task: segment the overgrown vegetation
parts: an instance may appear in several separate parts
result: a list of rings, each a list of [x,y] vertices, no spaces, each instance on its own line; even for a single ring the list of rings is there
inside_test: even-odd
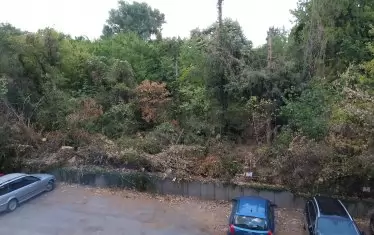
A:
[[[40,168],[70,165],[87,165],[161,172],[176,177],[206,177],[241,180],[240,176],[247,171],[255,172],[252,181],[281,184],[299,191],[320,191],[350,195],[358,194],[364,185],[369,186],[374,174],[374,2],[358,0],[300,0],[297,9],[291,11],[296,20],[291,32],[269,27],[267,43],[254,49],[250,40],[245,37],[239,23],[230,19],[222,19],[223,0],[218,0],[218,21],[207,28],[192,30],[189,39],[163,38],[161,28],[165,21],[164,14],[144,3],[119,2],[119,8],[111,11],[101,39],[92,41],[82,37],[73,38],[50,28],[42,29],[35,33],[25,32],[8,24],[0,24],[0,143],[1,171],[10,171],[23,167]],[[67,145],[73,148],[60,148]]]

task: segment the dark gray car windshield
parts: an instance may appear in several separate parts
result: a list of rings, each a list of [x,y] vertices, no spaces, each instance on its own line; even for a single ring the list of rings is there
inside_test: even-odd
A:
[[[357,228],[353,222],[347,219],[337,218],[332,218],[322,217],[318,219],[317,224],[317,234],[320,235],[358,235],[359,233]]]
[[[238,227],[246,229],[262,231],[266,231],[267,229],[267,224],[265,219],[254,217],[248,216],[244,216],[236,215],[234,218],[234,225]]]

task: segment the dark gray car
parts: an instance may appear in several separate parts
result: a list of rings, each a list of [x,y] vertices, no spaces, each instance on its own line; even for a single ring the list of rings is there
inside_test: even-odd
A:
[[[17,208],[19,204],[24,202],[27,200],[44,192],[53,191],[55,184],[55,178],[53,175],[45,174],[32,174],[12,173],[0,177],[0,212],[9,211],[13,211]]]

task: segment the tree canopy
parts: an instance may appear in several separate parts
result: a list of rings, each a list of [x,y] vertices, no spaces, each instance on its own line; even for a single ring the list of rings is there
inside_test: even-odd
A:
[[[141,3],[137,2],[129,3],[126,1],[120,0],[118,3],[118,9],[112,9],[109,13],[109,17],[106,24],[104,25],[103,32],[103,36],[111,36],[115,34],[132,32],[137,34],[141,38],[145,40],[151,38],[151,36],[161,36],[162,26],[165,22],[165,15],[157,9],[153,9],[146,3]]]
[[[30,158],[25,152],[14,148],[18,145],[30,145],[38,155],[58,150],[50,146],[67,144],[76,145],[85,151],[97,151],[98,143],[119,147],[115,157],[108,157],[107,164],[118,167],[128,163],[151,170],[179,169],[186,175],[234,179],[249,167],[257,177],[253,179],[265,183],[283,184],[300,191],[318,190],[327,192],[354,195],[359,192],[358,185],[373,185],[374,139],[374,45],[374,2],[367,0],[302,0],[292,12],[296,19],[294,27],[289,31],[279,28],[269,27],[266,43],[256,48],[244,34],[239,22],[223,17],[224,1],[217,2],[218,19],[205,29],[192,29],[189,38],[161,38],[161,32],[166,16],[145,3],[119,1],[118,8],[111,10],[101,38],[93,41],[83,37],[73,38],[52,28],[41,29],[36,32],[25,32],[9,24],[0,24],[0,133],[8,138],[0,143],[0,154]],[[82,152],[89,164],[97,163],[94,156],[108,156],[101,152],[97,154]],[[181,151],[178,146],[194,146],[191,156],[182,151],[186,158],[180,159]],[[197,158],[196,145],[204,149],[202,158]],[[52,136],[53,141],[43,143],[41,136]],[[164,166],[160,163],[154,159],[165,159]],[[93,140],[94,136],[101,136],[98,142]],[[156,158],[149,157],[158,154]]]

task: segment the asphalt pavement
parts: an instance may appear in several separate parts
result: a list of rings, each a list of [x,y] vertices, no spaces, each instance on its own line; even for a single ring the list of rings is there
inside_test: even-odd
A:
[[[132,198],[126,198],[116,195],[102,195],[93,191],[80,187],[59,186],[52,192],[46,193],[23,204],[15,211],[11,213],[5,213],[0,215],[0,234],[8,235],[100,235],[176,235],[208,235],[204,230],[204,221],[199,222],[163,205],[155,200],[135,200]]]

